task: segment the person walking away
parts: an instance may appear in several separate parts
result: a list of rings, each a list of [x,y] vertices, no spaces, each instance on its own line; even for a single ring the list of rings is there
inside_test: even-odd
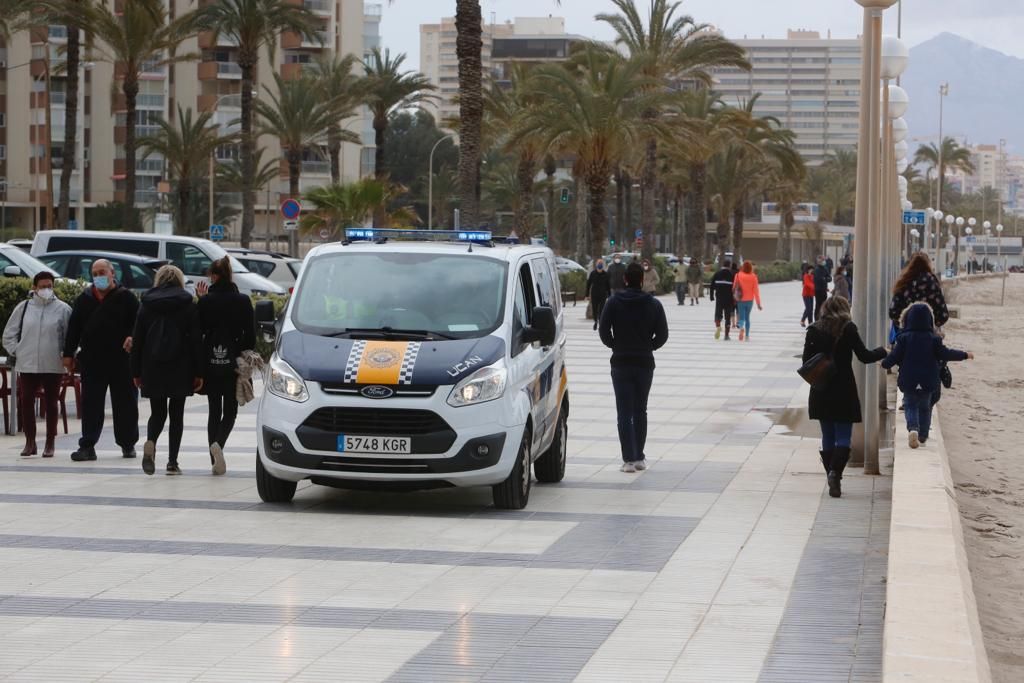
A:
[[[649,293],[642,291],[644,272],[641,266],[634,263],[627,268],[625,289],[612,297],[607,304],[599,326],[601,341],[612,350],[611,362],[611,375],[616,404],[618,432],[623,462],[621,471],[629,473],[646,469],[645,447],[647,431],[647,406],[655,367],[654,352],[664,346],[668,338],[668,328],[664,310],[660,302]]]
[[[745,261],[739,273],[734,278],[733,295],[738,312],[739,341],[750,341],[751,315],[755,302],[759,311],[763,310],[759,292],[759,283],[751,261]]]
[[[247,351],[254,350],[256,341],[253,306],[249,297],[240,293],[234,282],[229,256],[212,262],[208,272],[210,283],[209,287],[201,287],[198,305],[199,322],[202,335],[204,356],[202,393],[206,394],[209,409],[207,431],[213,475],[222,475],[227,471],[223,450],[234,426],[239,406],[236,396],[238,359]]]
[[[702,295],[703,279],[703,268],[699,260],[695,258],[691,258],[690,264],[687,269],[686,273],[690,302],[691,306],[698,304]]]
[[[642,291],[656,296],[659,282],[659,277],[657,271],[647,259],[642,262],[643,272]]]
[[[829,256],[825,256],[825,267],[830,273],[834,271],[834,263],[833,259]]]
[[[612,257],[612,263],[608,268],[608,273],[611,293],[613,294],[625,288],[625,277],[626,265],[623,264],[621,256],[617,254]]]
[[[940,363],[973,359],[973,353],[947,348],[935,330],[932,308],[925,301],[911,304],[903,313],[899,325],[901,331],[890,353],[882,362],[882,367],[888,369],[898,364],[899,368],[897,383],[904,396],[904,409],[907,426],[909,446],[914,449],[927,442],[929,436],[934,395],[940,390]]]
[[[832,279],[831,272],[825,264],[825,260],[823,256],[818,256],[817,260],[817,264],[814,271],[815,297],[815,306],[814,317],[815,321],[820,317],[822,305],[828,297],[828,286]]]
[[[672,267],[671,271],[673,275],[673,287],[677,297],[677,305],[685,305],[687,292],[686,270],[681,259]]]
[[[804,311],[800,322],[802,327],[814,322],[815,296],[815,286],[813,272],[813,268],[808,264],[803,265],[802,284],[802,298],[804,305]]]
[[[730,261],[726,260],[723,265],[713,276],[710,291],[710,300],[715,302],[714,320],[715,324],[715,340],[720,339],[722,330],[722,322],[725,321],[725,341],[730,340],[730,330],[735,304],[733,296],[733,290],[735,274]]]
[[[848,281],[846,277],[844,265],[841,265],[836,268],[834,277],[833,278],[833,287],[832,296],[840,296],[850,301],[850,290]]]
[[[191,295],[184,289],[185,279],[182,271],[175,266],[165,265],[158,270],[153,288],[144,294],[136,325],[131,356],[131,371],[135,384],[150,401],[151,410],[143,452],[142,468],[148,476],[155,472],[155,446],[169,417],[167,475],[181,475],[178,458],[184,425],[184,409],[186,398],[202,388],[204,367],[203,338],[199,323],[198,309]]]
[[[79,441],[79,447],[70,457],[75,462],[96,460],[95,446],[103,431],[107,389],[109,388],[113,418],[115,442],[121,449],[123,458],[136,458],[135,446],[138,440],[138,395],[131,378],[129,358],[133,343],[132,336],[139,305],[136,295],[116,281],[111,263],[104,259],[97,259],[91,266],[92,283],[73,304],[63,351],[64,368],[71,374],[75,371],[76,360],[81,375],[82,395],[82,436]]]
[[[53,457],[58,421],[58,403],[61,379],[65,370],[61,359],[72,309],[54,295],[54,274],[42,270],[35,275],[29,298],[16,305],[5,326],[2,339],[4,348],[15,356],[14,371],[19,374],[19,410],[26,441],[20,456],[37,455],[35,404],[37,393],[42,388],[46,423],[45,442],[42,457],[47,458]]]
[[[886,357],[885,348],[867,349],[851,317],[849,300],[841,297],[832,297],[825,302],[818,320],[807,329],[802,357],[804,363],[818,353],[830,354],[836,370],[824,386],[811,387],[809,397],[809,419],[819,421],[822,437],[820,456],[827,478],[830,497],[840,497],[843,473],[850,456],[853,424],[862,422],[862,414],[852,364],[854,354],[863,364],[872,364]]]
[[[597,330],[601,315],[606,302],[611,293],[610,280],[609,274],[605,270],[605,264],[602,258],[597,260],[594,270],[588,276],[586,287],[586,298],[590,300],[593,318],[593,329]]]
[[[893,287],[893,294],[888,311],[890,320],[899,328],[900,320],[904,311],[912,304],[918,302],[927,303],[931,309],[936,328],[941,328],[949,319],[949,311],[940,283],[933,270],[930,258],[922,252],[917,252],[908,262]]]

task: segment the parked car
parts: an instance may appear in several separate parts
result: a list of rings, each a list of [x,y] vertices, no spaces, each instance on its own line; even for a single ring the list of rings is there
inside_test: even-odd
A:
[[[586,269],[578,263],[570,259],[561,257],[556,257],[555,259],[557,271],[558,271],[559,275],[566,274],[575,271],[581,271],[585,272]]]
[[[210,241],[191,237],[146,233],[81,230],[46,230],[36,233],[31,253],[35,256],[62,251],[101,251],[128,254],[136,254],[167,261],[181,268],[185,275],[196,283],[208,281],[207,272],[212,261],[229,255],[222,247]],[[233,279],[241,292],[247,294],[287,294],[287,289],[258,274],[249,272],[241,262],[232,257]]]
[[[31,251],[33,240],[29,239],[21,238],[16,238],[7,241],[7,244],[18,247],[27,253]]]
[[[302,260],[277,252],[239,248],[228,248],[227,251],[250,271],[263,276],[287,289],[290,293],[297,279],[302,266]]]
[[[34,277],[38,272],[51,270],[47,265],[16,246],[8,243],[0,244],[0,271],[6,277]],[[61,273],[53,273],[59,276]]]
[[[161,266],[167,264],[166,260],[130,254],[94,251],[64,251],[42,255],[39,260],[57,275],[77,280],[90,280],[92,264],[99,259],[105,259],[111,262],[117,281],[127,288],[139,293],[146,291],[153,286],[156,272]],[[188,279],[185,286],[194,288],[194,281]]]

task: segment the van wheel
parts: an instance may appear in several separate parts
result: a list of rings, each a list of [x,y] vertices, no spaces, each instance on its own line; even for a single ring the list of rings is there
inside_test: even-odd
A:
[[[261,499],[268,503],[286,503],[292,500],[296,491],[297,483],[280,479],[269,473],[264,467],[257,452],[256,475],[258,492]]]
[[[567,458],[567,419],[563,411],[561,411],[557,422],[554,438],[548,450],[537,459],[534,465],[535,474],[538,481],[544,483],[558,483],[564,478]]]
[[[507,479],[500,483],[492,486],[493,501],[496,508],[501,509],[519,510],[525,508],[528,502],[532,482],[531,469],[531,440],[532,436],[530,430],[525,429],[515,463]]]

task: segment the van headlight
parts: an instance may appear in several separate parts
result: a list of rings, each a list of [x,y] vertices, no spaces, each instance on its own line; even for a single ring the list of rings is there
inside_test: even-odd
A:
[[[447,400],[448,404],[454,407],[458,407],[483,403],[500,398],[503,394],[506,386],[507,370],[504,368],[486,367],[474,373],[456,385]]]
[[[291,366],[274,354],[271,358],[267,378],[267,388],[273,394],[287,400],[302,402],[308,400],[309,394],[303,380]]]

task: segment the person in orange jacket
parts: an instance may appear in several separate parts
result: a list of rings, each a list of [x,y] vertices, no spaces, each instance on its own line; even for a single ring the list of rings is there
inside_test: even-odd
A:
[[[739,336],[739,341],[750,340],[750,316],[755,302],[759,310],[763,310],[760,299],[758,278],[754,272],[753,263],[749,261],[745,261],[742,266],[740,272],[736,275],[733,288],[734,298],[737,304]]]

